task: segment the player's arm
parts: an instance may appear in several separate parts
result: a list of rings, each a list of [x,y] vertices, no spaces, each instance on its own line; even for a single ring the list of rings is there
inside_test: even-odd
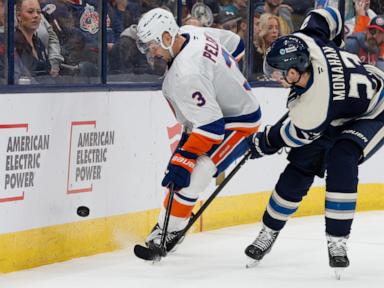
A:
[[[332,7],[328,7],[323,9],[315,9],[310,12],[303,22],[303,23],[299,31],[309,36],[315,36],[321,39],[326,42],[330,41],[334,41],[337,46],[342,45],[342,31],[343,25],[342,18],[340,12],[336,9]]]
[[[322,128],[326,125],[322,125],[314,129],[309,130],[300,128],[291,121],[293,120],[288,117],[284,123],[279,123],[272,126],[266,126],[263,132],[256,133],[253,137],[249,138],[249,145],[251,152],[251,158],[253,159],[262,157],[266,155],[270,155],[275,153],[283,147],[298,147],[309,144],[320,137],[322,134]]]
[[[269,142],[272,147],[280,148],[285,146],[290,147],[298,147],[309,144],[316,139],[320,137],[321,133],[320,129],[308,130],[302,129],[296,126],[292,121],[293,120],[288,119],[284,124],[280,125],[273,126],[269,129],[267,137]]]

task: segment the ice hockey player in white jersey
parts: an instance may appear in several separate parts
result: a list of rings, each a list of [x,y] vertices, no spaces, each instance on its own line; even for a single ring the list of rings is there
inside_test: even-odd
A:
[[[137,44],[140,51],[146,55],[148,59],[159,58],[169,63],[163,84],[162,91],[176,118],[183,126],[183,135],[177,148],[170,159],[162,185],[168,188],[172,186],[175,192],[166,237],[166,247],[168,251],[174,247],[178,234],[187,224],[191,216],[192,210],[198,199],[199,193],[204,191],[212,179],[227,168],[233,161],[245,153],[249,149],[247,138],[258,130],[261,114],[259,105],[248,83],[238,68],[232,54],[238,49],[232,49],[231,54],[218,42],[221,37],[212,35],[201,30],[193,29],[180,29],[176,23],[173,15],[168,11],[160,8],[156,8],[143,15],[138,24],[137,31],[138,40]],[[147,247],[155,249],[160,243],[169,196],[167,194],[156,225],[146,240]]]
[[[326,188],[325,211],[326,233],[330,266],[335,268],[336,278],[340,278],[339,270],[349,266],[346,243],[349,236],[356,206],[358,179],[358,166],[374,154],[384,144],[384,73],[375,67],[362,64],[357,56],[340,49],[342,22],[339,10],[330,8],[313,10],[304,21],[300,31],[276,40],[267,53],[264,68],[266,74],[279,74],[291,88],[287,103],[290,117],[282,124],[267,127],[249,140],[253,158],[259,158],[276,152],[283,146],[292,147],[288,155],[289,163],[281,175],[271,196],[263,217],[263,228],[254,242],[246,248],[245,254],[259,262],[270,251],[279,233],[289,218],[297,209],[302,199],[307,193],[316,175],[323,177],[326,169]]]

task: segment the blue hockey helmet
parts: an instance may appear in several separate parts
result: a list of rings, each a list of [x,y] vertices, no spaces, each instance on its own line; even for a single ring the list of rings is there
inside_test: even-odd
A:
[[[304,41],[297,37],[289,35],[281,37],[274,41],[271,46],[267,52],[264,62],[264,73],[269,76],[274,75],[272,74],[278,72],[285,76],[289,69],[293,68],[302,73],[306,71],[310,65],[310,58],[309,54],[308,47]]]

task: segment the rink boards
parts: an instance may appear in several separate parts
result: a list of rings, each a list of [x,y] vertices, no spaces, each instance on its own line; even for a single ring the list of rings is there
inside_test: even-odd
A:
[[[180,136],[180,127],[159,91],[59,93],[1,95],[0,146],[1,151],[0,178],[2,182],[0,193],[0,249],[1,253],[0,272],[8,272],[117,249],[143,239],[155,222],[165,191],[160,185],[165,166]],[[260,220],[270,193],[285,164],[285,154],[248,162],[229,183],[193,229],[199,231],[252,222]],[[383,148],[374,159],[361,166],[358,205],[359,210],[384,209],[384,176],[382,170],[384,152]],[[279,119],[285,112],[286,90],[259,88],[254,90],[262,107],[264,123],[269,124]],[[324,210],[324,197],[323,180],[317,179],[309,195],[303,202],[296,216],[322,214]],[[88,218],[81,218],[76,213],[77,207],[87,205],[92,210]],[[208,190],[201,196],[202,201],[216,188],[213,180]]]

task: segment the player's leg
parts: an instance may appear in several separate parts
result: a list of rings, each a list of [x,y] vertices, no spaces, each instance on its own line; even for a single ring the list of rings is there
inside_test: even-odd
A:
[[[327,169],[325,216],[327,241],[329,254],[329,263],[331,267],[347,267],[349,264],[346,243],[349,236],[356,206],[358,179],[358,165],[365,161],[377,151],[384,144],[384,114],[380,118],[359,120],[347,126],[342,132],[330,152]]]
[[[296,211],[304,195],[305,196],[313,181],[315,175],[309,175],[305,174],[295,166],[289,163],[281,175],[270,198],[263,216],[263,227],[256,238],[245,250],[246,255],[258,261],[262,259],[271,249],[279,233],[283,228],[288,220]]]
[[[325,139],[320,139],[314,143],[299,148],[291,149],[288,157],[289,163],[281,175],[270,198],[266,209],[263,216],[263,226],[257,238],[245,250],[246,255],[258,261],[262,259],[271,249],[279,233],[283,228],[290,217],[294,214],[303,198],[307,193],[314,180],[315,174],[323,178],[324,170],[324,158],[330,144],[329,140]]]
[[[218,145],[214,145],[210,151],[205,155],[198,157],[196,165],[191,175],[191,181],[189,186],[180,190],[175,192],[169,219],[167,241],[167,247],[173,247],[175,243],[172,242],[173,239],[178,239],[177,234],[185,228],[191,216],[192,210],[198,200],[199,194],[205,190],[213,177],[219,174],[223,171],[236,159],[242,155],[244,155],[248,148],[244,132],[233,130],[228,130],[225,134],[224,141]],[[164,222],[169,195],[169,192],[165,199],[158,218],[158,222],[153,229],[151,233],[147,238],[146,242],[148,246],[160,243],[162,228]]]
[[[196,165],[191,175],[190,185],[187,187],[175,192],[172,204],[167,231],[167,248],[170,247],[168,251],[175,246],[174,240],[178,238],[178,233],[183,230],[188,223],[191,216],[192,210],[198,199],[199,194],[206,189],[217,169],[209,157],[204,155],[199,157],[197,160]],[[157,223],[146,240],[146,244],[150,246],[154,244],[159,245],[162,233],[162,227],[164,222],[169,196],[169,191],[166,196],[159,215]]]
[[[352,141],[343,139],[335,143],[334,147],[330,150],[329,160],[327,168],[326,187],[325,215],[327,244],[328,242],[329,262],[331,267],[345,267],[349,266],[349,261],[346,252],[346,242],[349,236],[356,205],[358,178],[358,163],[362,153],[361,149]]]

